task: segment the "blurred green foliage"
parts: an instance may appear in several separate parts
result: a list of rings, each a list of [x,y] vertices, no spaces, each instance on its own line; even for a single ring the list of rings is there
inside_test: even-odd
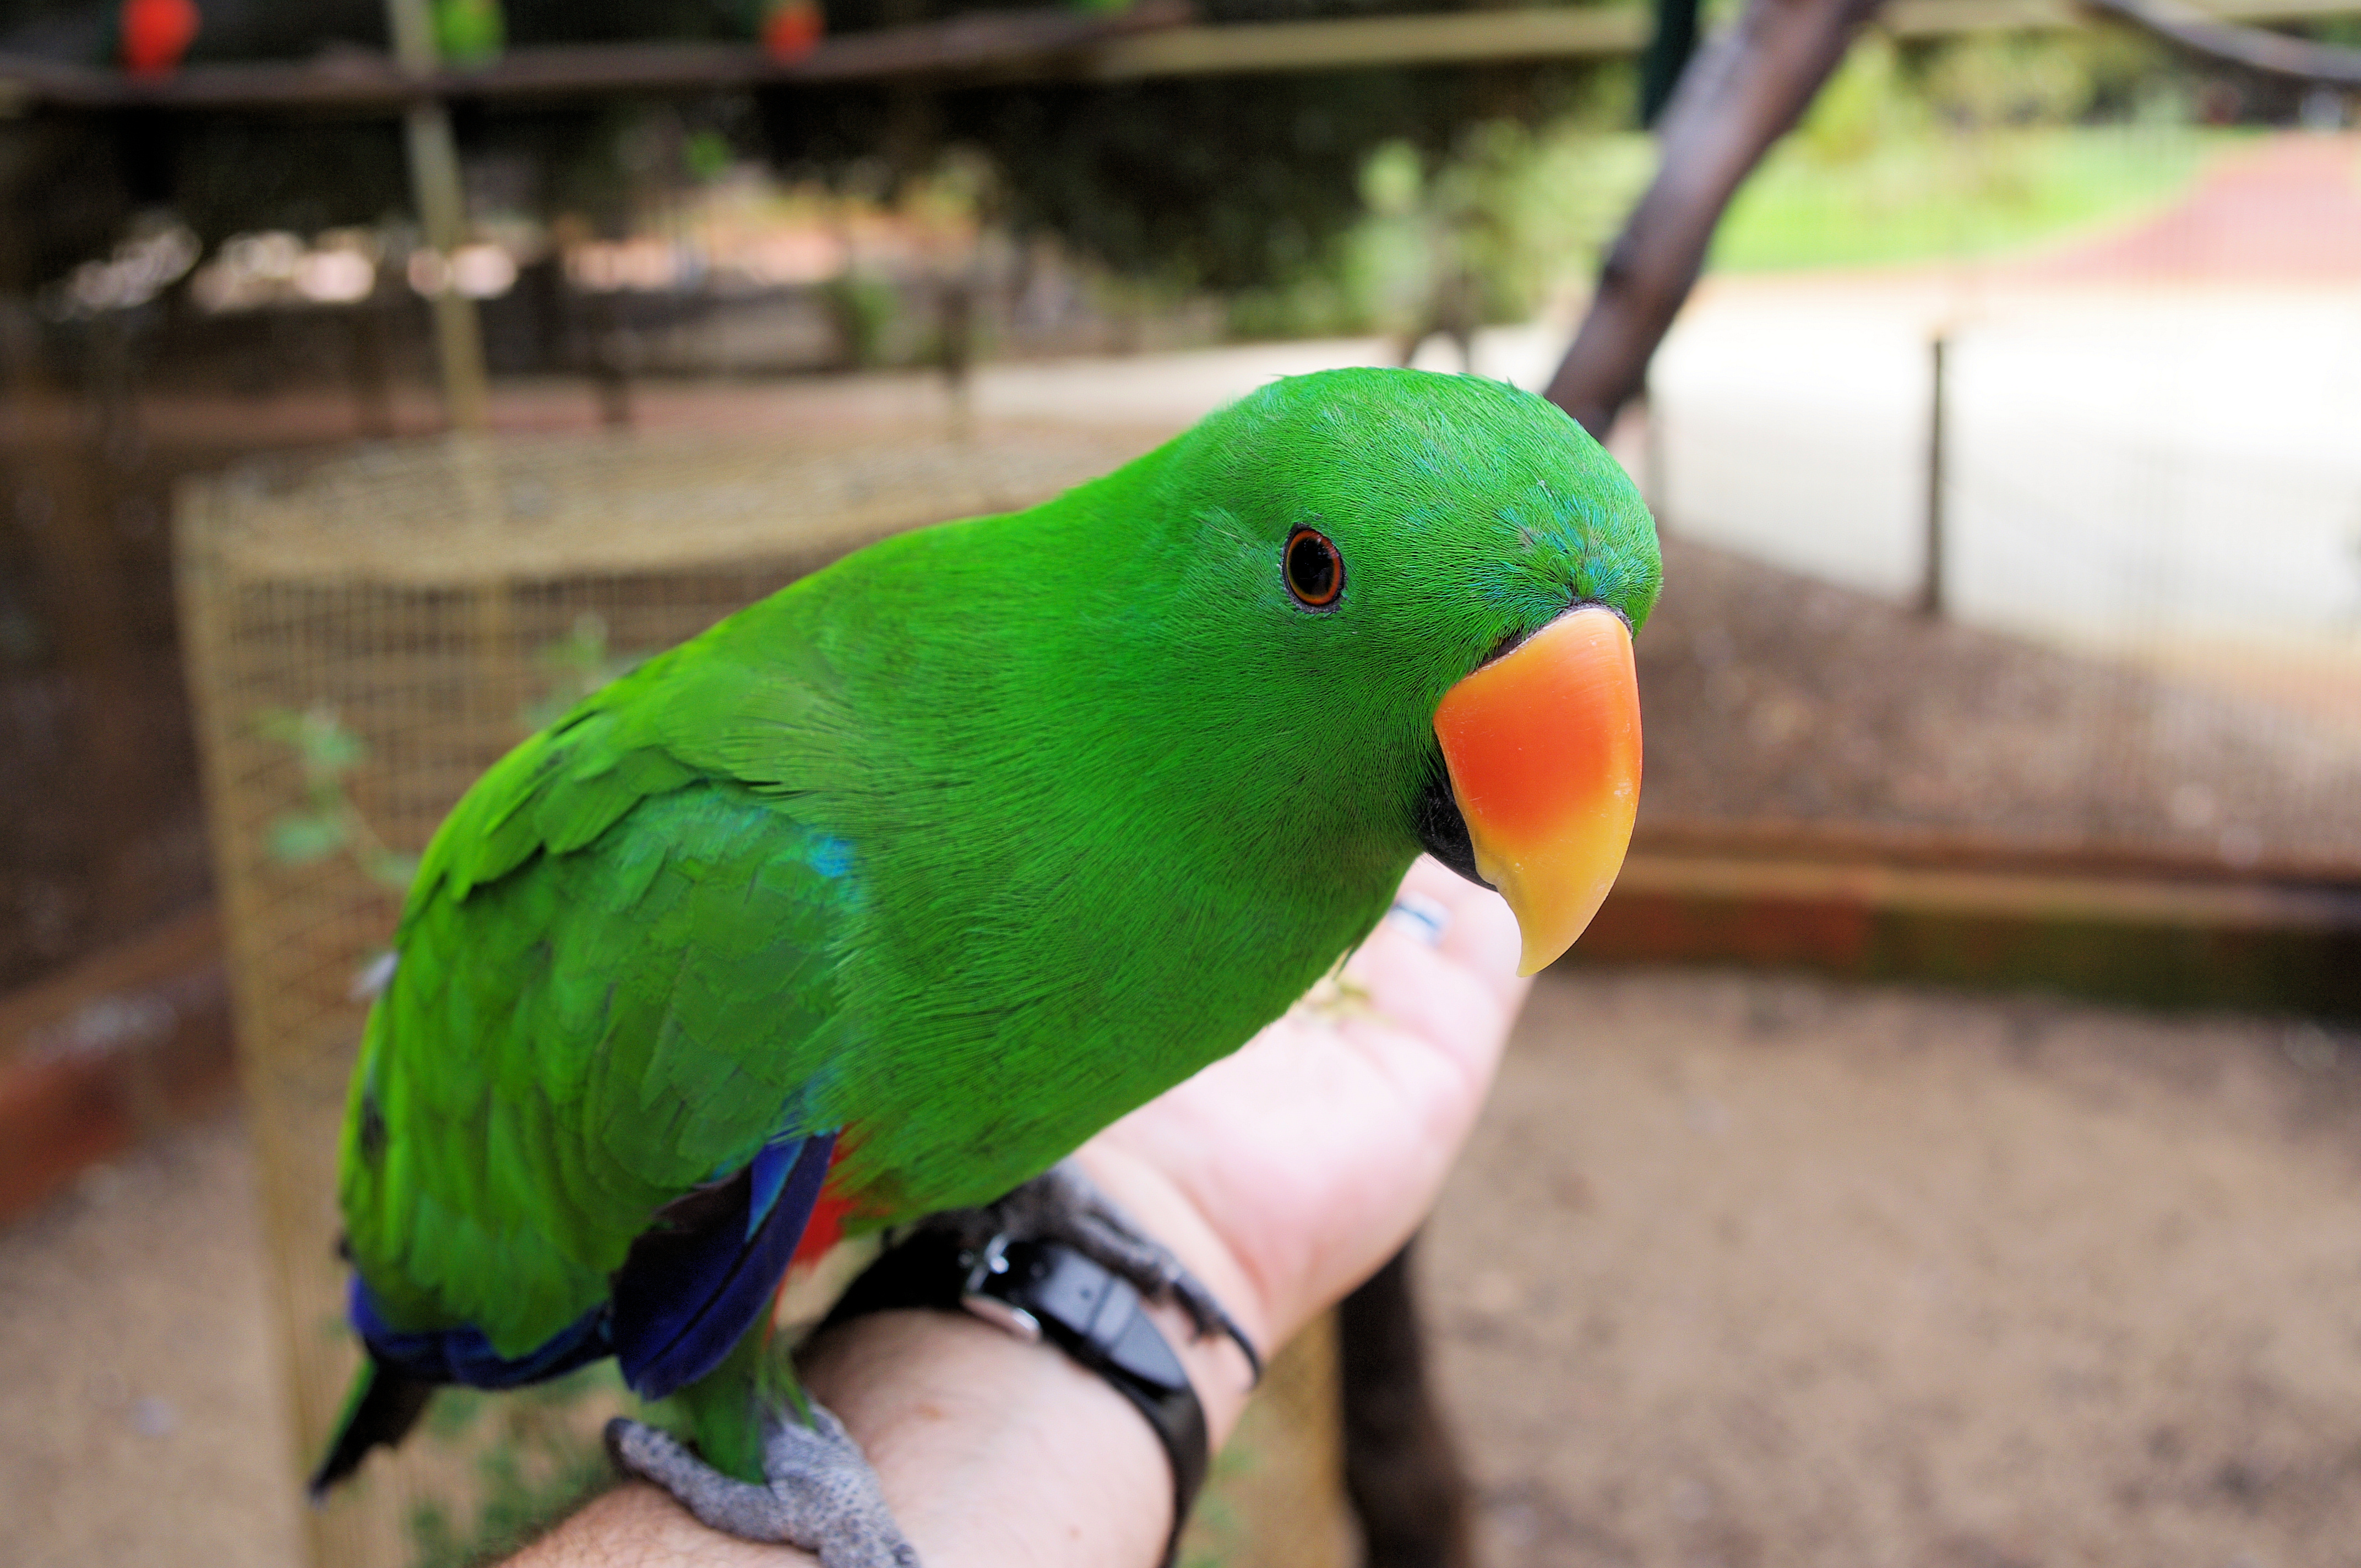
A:
[[[533,660],[549,685],[543,696],[526,705],[518,715],[522,732],[530,735],[555,723],[587,696],[630,672],[647,657],[646,653],[618,653],[611,649],[607,620],[593,610],[577,615],[566,634],[540,647]]]
[[[600,1362],[555,1381],[493,1396],[457,1387],[442,1389],[428,1409],[423,1432],[436,1448],[467,1456],[472,1487],[467,1503],[425,1497],[412,1504],[409,1520],[414,1568],[464,1568],[505,1558],[614,1480],[599,1435],[606,1416],[629,1402],[612,1362]]]
[[[368,756],[367,742],[345,725],[335,707],[323,704],[300,711],[269,708],[257,717],[258,733],[291,749],[300,770],[303,806],[275,817],[267,829],[266,846],[271,858],[287,865],[306,865],[346,853],[369,880],[394,893],[406,892],[417,871],[418,856],[391,850],[376,834],[349,795],[348,780]]]
[[[2055,125],[2077,119],[2090,104],[2098,88],[2085,63],[2052,41],[2024,35],[1983,35],[1962,39],[1936,54],[1923,76],[1926,101],[1937,113],[1964,126]]]
[[[887,203],[957,167],[976,221],[1057,241],[1104,275],[1121,312],[1155,313],[1190,296],[1217,296],[1235,335],[1419,329],[1422,321],[1522,317],[1583,280],[1648,171],[1649,145],[1632,137],[1633,65],[1615,60],[919,90],[851,83],[598,106],[459,105],[456,129],[485,203],[610,236],[662,218],[680,192],[759,157],[793,180]],[[1715,255],[1725,268],[1878,261],[1989,250],[2152,201],[2188,176],[2197,142],[2041,134],[2084,124],[2185,124],[2203,72],[2127,27],[2099,27],[1910,43],[1867,38],[1733,212]],[[0,290],[28,287],[104,248],[138,203],[165,199],[208,242],[243,229],[382,223],[409,207],[400,139],[392,125],[320,123],[293,137],[273,122],[126,117],[0,125],[0,199],[38,205],[43,219],[0,231]],[[758,0],[506,0],[499,12],[508,45],[752,38]],[[340,42],[383,47],[382,0],[212,6],[192,59],[292,58]],[[31,38],[54,53],[104,51],[92,0],[0,0],[0,49]],[[1205,20],[1240,22],[1435,11],[1449,0],[1200,0]],[[896,327],[893,290],[850,275],[828,295],[853,363],[870,362]],[[984,9],[983,0],[830,0],[827,25],[837,37]]]
[[[1576,106],[1582,78],[1572,71],[1520,72],[1387,71],[1311,76],[1148,82],[1111,89],[1058,88],[976,104],[975,136],[1004,173],[1006,218],[1017,227],[1048,229],[1078,251],[1126,276],[1224,292],[1286,286],[1330,259],[1330,248],[1362,214],[1357,177],[1371,152],[1389,142],[1404,142],[1438,165],[1450,161],[1466,127],[1500,119],[1525,125],[1547,123]]]
[[[2077,122],[2188,121],[2188,104],[2197,78],[2186,57],[2175,55],[2155,38],[2120,25],[2102,25],[2081,30],[1982,34],[1914,46],[1908,54],[1918,89],[1938,115],[1955,125],[2053,125]]]
[[[1719,271],[1876,265],[1985,256],[2064,236],[2160,205],[2187,187],[2210,150],[2224,145],[2224,135],[2181,127],[2004,127],[1968,143],[1933,133],[1888,142],[1841,166],[1817,165],[1801,149],[1775,154],[1740,194],[1716,236],[1709,264]]]
[[[2186,188],[2210,151],[2230,144],[2238,133],[2201,131],[2176,115],[2156,113],[2155,76],[2142,76],[2109,33],[1971,37],[1905,52],[1882,38],[1865,39],[1828,84],[1796,133],[1780,146],[1741,192],[1717,234],[1710,264],[1724,270],[1877,264],[1990,254],[2151,208]],[[2104,124],[2082,123],[2103,101],[2147,108]]]
[[[436,52],[446,64],[470,66],[485,63],[498,57],[505,45],[505,15],[501,0],[433,0],[430,11]]]
[[[822,286],[822,301],[835,326],[847,368],[867,367],[882,362],[884,346],[901,306],[899,292],[882,280],[859,271],[846,271]]]
[[[1639,133],[1601,129],[1587,115],[1533,131],[1513,121],[1488,121],[1466,128],[1445,159],[1429,160],[1406,140],[1383,144],[1366,160],[1358,183],[1367,214],[1346,233],[1336,255],[1332,295],[1340,310],[1336,328],[1408,334],[1441,324],[1433,320],[1438,292],[1454,286],[1465,290],[1466,314],[1476,323],[1526,320],[1565,291],[1583,287],[1654,167],[1653,143]]]

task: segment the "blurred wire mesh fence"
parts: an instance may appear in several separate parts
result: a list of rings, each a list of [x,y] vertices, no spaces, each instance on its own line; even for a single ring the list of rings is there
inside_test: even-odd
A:
[[[1654,377],[1658,500],[1672,533],[1773,567],[1759,576],[1708,560],[1691,570],[1723,586],[1705,603],[1671,570],[1660,659],[1671,685],[1652,694],[1651,808],[1688,818],[1793,817],[2244,866],[2361,869],[2361,139],[2328,135],[2279,138],[2223,152],[2177,204],[2037,252],[1881,273],[1730,280],[1703,298],[1669,343]],[[1940,549],[1942,627],[1898,613],[1927,586],[1930,548]],[[1936,338],[1945,340],[1941,430],[1933,419]]]

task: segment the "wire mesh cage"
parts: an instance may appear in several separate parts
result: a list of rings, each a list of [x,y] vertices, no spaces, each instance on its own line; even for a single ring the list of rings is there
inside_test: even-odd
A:
[[[414,861],[445,811],[485,767],[576,699],[644,657],[864,542],[915,525],[1031,504],[1116,465],[1147,444],[1137,433],[1032,429],[976,439],[941,433],[829,439],[563,437],[392,445],[327,462],[265,461],[182,489],[177,550],[187,652],[204,754],[219,881],[226,913],[241,1063],[258,1152],[265,1223],[282,1312],[296,1466],[316,1456],[357,1355],[340,1321],[345,1271],[335,1255],[335,1147],[346,1081],[367,1006],[359,979],[388,941]],[[337,1565],[467,1563],[596,1482],[604,1468],[594,1434],[622,1393],[609,1374],[594,1374],[518,1398],[445,1394],[418,1437],[308,1518],[313,1559]],[[1287,1412],[1261,1419],[1282,1429],[1321,1402],[1296,1390]]]

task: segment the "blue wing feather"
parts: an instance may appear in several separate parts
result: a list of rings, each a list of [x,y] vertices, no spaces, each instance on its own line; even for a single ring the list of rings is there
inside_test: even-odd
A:
[[[470,1325],[409,1333],[391,1328],[357,1272],[351,1281],[347,1316],[378,1363],[409,1379],[501,1390],[556,1377],[609,1354],[616,1355],[627,1385],[646,1399],[660,1399],[712,1371],[768,1306],[795,1254],[826,1179],[837,1135],[832,1132],[773,1142],[741,1171],[671,1206],[636,1243],[612,1281],[612,1297],[521,1356],[501,1356],[482,1331]]]
[[[767,1308],[795,1253],[826,1179],[836,1135],[831,1132],[767,1146],[754,1161],[721,1189],[722,1201],[697,1205],[700,1212],[685,1223],[657,1226],[641,1237],[613,1280],[610,1339],[626,1384],[644,1398],[658,1399],[711,1372]]]

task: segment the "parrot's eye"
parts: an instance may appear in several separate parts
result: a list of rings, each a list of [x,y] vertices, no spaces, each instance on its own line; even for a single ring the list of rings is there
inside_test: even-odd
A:
[[[1308,608],[1323,609],[1336,602],[1344,585],[1345,566],[1339,551],[1328,538],[1311,528],[1299,528],[1289,537],[1283,555],[1284,575],[1288,589],[1298,601]]]

